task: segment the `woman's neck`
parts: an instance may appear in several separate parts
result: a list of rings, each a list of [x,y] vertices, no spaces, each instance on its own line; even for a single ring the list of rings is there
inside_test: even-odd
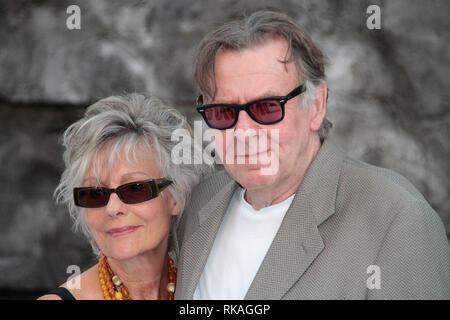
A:
[[[108,258],[108,262],[113,272],[121,279],[128,291],[131,298],[135,300],[158,300],[167,298],[167,291],[166,287],[168,282],[167,275],[168,277],[168,255],[167,253],[168,243],[158,249],[146,252],[130,259],[124,260],[117,260],[113,258]]]

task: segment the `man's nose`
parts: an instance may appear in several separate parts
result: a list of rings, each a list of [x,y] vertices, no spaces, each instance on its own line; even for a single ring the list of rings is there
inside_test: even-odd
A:
[[[240,129],[246,131],[244,130],[251,129],[257,129],[258,127],[258,123],[253,120],[245,110],[241,110],[239,113],[238,118],[238,120],[235,126],[235,129]]]
[[[260,125],[256,122],[249,116],[247,112],[241,110],[238,120],[234,129],[234,134],[236,146],[236,153],[239,155],[243,155],[240,153],[249,154],[256,153],[258,144],[258,134],[260,130]]]

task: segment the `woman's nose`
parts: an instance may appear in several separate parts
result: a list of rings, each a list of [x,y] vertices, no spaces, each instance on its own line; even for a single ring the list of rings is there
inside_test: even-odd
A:
[[[114,191],[113,193],[111,193],[110,197],[105,209],[105,213],[109,216],[111,216],[111,217],[125,214],[124,205],[125,207],[125,205]]]

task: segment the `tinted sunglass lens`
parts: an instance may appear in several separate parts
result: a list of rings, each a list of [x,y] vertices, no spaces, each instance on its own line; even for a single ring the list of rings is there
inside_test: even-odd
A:
[[[283,113],[281,105],[279,101],[275,100],[268,100],[264,101],[261,101],[253,104],[249,107],[249,111],[254,118],[256,120],[261,123],[266,123],[268,124],[276,122],[282,118]]]
[[[205,111],[205,119],[207,123],[210,127],[219,129],[226,128],[230,126],[234,123],[236,115],[235,110],[232,108],[224,106],[218,106],[214,107],[208,108]]]
[[[85,189],[80,189],[75,192],[75,201],[78,206],[89,208],[95,208],[105,206],[108,201],[109,197],[109,193],[101,188],[83,188]]]
[[[153,193],[151,187],[149,183],[134,183],[127,185],[123,186],[118,189],[117,192],[123,202],[129,204],[133,204],[143,202],[149,200],[153,198]]]

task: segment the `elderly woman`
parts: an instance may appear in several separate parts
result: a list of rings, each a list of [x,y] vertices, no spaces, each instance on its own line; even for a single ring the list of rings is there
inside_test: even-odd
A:
[[[64,158],[66,166],[59,185],[55,192],[58,202],[66,204],[77,228],[86,235],[99,259],[98,263],[80,275],[80,288],[72,288],[66,283],[39,299],[173,299],[176,286],[176,269],[173,252],[169,249],[174,241],[173,237],[176,218],[182,211],[192,189],[199,181],[200,176],[205,172],[203,165],[174,164],[171,160],[171,151],[176,143],[170,138],[175,129],[191,130],[184,117],[175,110],[165,106],[158,98],[132,94],[125,97],[110,97],[99,101],[88,108],[83,118],[70,126],[64,134]]]

